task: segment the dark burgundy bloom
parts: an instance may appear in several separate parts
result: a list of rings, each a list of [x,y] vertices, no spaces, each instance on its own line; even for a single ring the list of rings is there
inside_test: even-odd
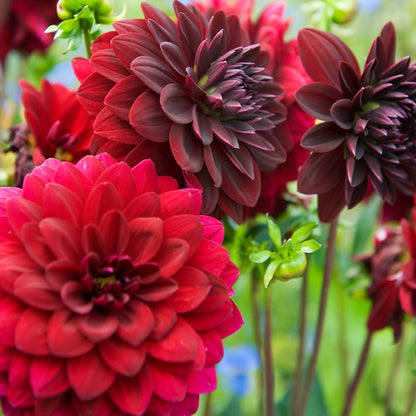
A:
[[[410,316],[416,316],[416,225],[416,208],[413,208],[412,213],[412,223],[406,219],[402,219],[401,224],[404,241],[409,254],[409,259],[403,268],[403,283],[400,292],[400,301],[403,308]]]
[[[410,65],[410,58],[406,57],[395,63],[395,32],[392,23],[387,23],[372,45],[362,72],[352,51],[338,38],[330,33],[314,29],[302,29],[299,34],[300,55],[307,72],[315,82],[300,89],[297,95],[298,102],[305,111],[323,122],[312,127],[303,137],[302,145],[313,152],[300,172],[298,187],[300,192],[307,194],[318,194],[318,208],[321,221],[330,222],[346,205],[349,209],[364,199],[370,182],[384,201],[394,204],[397,190],[411,196],[416,190],[416,166],[415,127],[416,65]]]
[[[173,178],[157,176],[153,163],[147,159],[131,169],[125,162],[117,162],[106,154],[84,157],[76,165],[50,158],[25,178],[23,189],[0,187],[0,265],[2,272],[0,283],[0,393],[4,415],[9,416],[119,416],[123,415],[168,416],[190,415],[196,413],[199,395],[214,390],[216,386],[215,364],[221,360],[223,353],[222,339],[237,330],[242,323],[241,316],[230,298],[232,287],[238,276],[238,269],[229,259],[229,253],[222,245],[224,230],[220,220],[200,215],[201,191],[193,189],[179,189]]]
[[[24,109],[24,115],[27,126],[33,137],[32,143],[33,149],[33,158],[36,165],[41,164],[46,158],[55,157],[59,159],[75,162],[89,153],[89,149],[93,128],[93,118],[79,102],[75,92],[58,83],[51,83],[43,78],[39,91],[23,79],[20,83],[22,90],[22,102]]]
[[[182,184],[203,189],[203,213],[224,212],[238,221],[242,219],[243,207],[256,205],[261,189],[261,171],[271,170],[285,160],[285,152],[279,138],[279,125],[285,118],[285,108],[280,102],[282,90],[265,69],[267,54],[261,52],[258,44],[253,44],[241,27],[236,15],[226,16],[221,10],[208,20],[194,5],[186,6],[174,1],[175,21],[147,3],[142,4],[144,18],[118,22],[114,24],[115,31],[107,33],[96,40],[92,46],[91,73],[85,77],[90,67],[77,65],[76,72],[83,72],[79,95],[81,101],[90,112],[96,116],[92,146],[93,153],[108,152],[118,159],[125,159],[131,166],[145,158],[153,159],[159,173],[173,175]]]
[[[27,54],[37,50],[42,51],[46,49],[53,41],[53,35],[44,33],[47,27],[57,22],[58,20],[56,9],[57,0],[2,0],[1,4],[0,23],[0,66],[4,66],[6,58],[10,51],[16,50]]]
[[[372,301],[372,308],[367,321],[367,325],[370,332],[378,331],[389,326],[393,327],[395,342],[399,340],[401,333],[404,311],[399,300],[399,294],[403,280],[402,270],[406,251],[403,238],[400,227],[384,227],[377,231],[375,239],[375,251],[372,255],[362,256],[358,259],[363,262],[371,275],[372,283],[367,291]]]
[[[266,68],[285,92],[281,102],[287,107],[287,119],[279,125],[281,141],[287,153],[287,160],[271,172],[262,172],[261,179],[262,187],[258,203],[253,207],[246,207],[245,211],[246,215],[252,215],[258,212],[270,213],[277,215],[284,210],[287,203],[284,197],[287,191],[287,183],[297,179],[299,167],[303,165],[310,152],[300,146],[301,137],[314,123],[315,119],[304,112],[298,105],[295,99],[295,92],[302,86],[311,81],[304,69],[298,53],[297,39],[285,40],[290,24],[290,19],[285,18],[286,3],[277,1],[266,6],[260,13],[259,17],[254,20],[254,0],[211,0],[194,3],[207,16],[213,16],[218,10],[222,10],[228,15],[234,14],[238,16],[241,26],[249,35],[252,43],[258,43],[262,51],[268,52],[269,58]]]

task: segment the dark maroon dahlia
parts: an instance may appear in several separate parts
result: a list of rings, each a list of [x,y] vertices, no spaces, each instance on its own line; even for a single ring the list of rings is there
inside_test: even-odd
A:
[[[301,107],[311,115],[322,121],[307,131],[302,140],[302,145],[313,152],[299,173],[298,191],[307,194],[317,194],[319,215],[322,221],[331,221],[346,206],[350,209],[365,198],[369,182],[386,203],[394,204],[397,190],[410,196],[416,192],[416,162],[415,129],[416,66],[410,64],[410,58],[406,57],[395,63],[395,31],[392,23],[387,23],[372,45],[362,73],[354,55],[347,45],[333,34],[315,29],[302,29],[299,34],[300,55],[306,70],[314,82],[301,88],[296,95]]]
[[[175,0],[173,4],[176,20],[172,19],[149,4],[142,4],[144,18],[122,21],[114,24],[115,31],[103,35],[93,43],[90,63],[78,61],[76,72],[84,74],[78,94],[82,103],[96,118],[92,148],[93,153],[107,152],[133,165],[146,158],[153,160],[159,173],[174,176],[182,184],[203,189],[203,213],[229,214],[235,220],[241,220],[244,206],[254,206],[258,199],[261,187],[260,172],[271,170],[285,160],[285,151],[279,140],[279,129],[277,125],[285,119],[285,108],[279,101],[283,92],[266,70],[267,54],[260,51],[259,44],[251,44],[247,33],[242,31],[238,18],[234,15],[227,16],[220,10],[209,20],[194,6],[185,6]]]

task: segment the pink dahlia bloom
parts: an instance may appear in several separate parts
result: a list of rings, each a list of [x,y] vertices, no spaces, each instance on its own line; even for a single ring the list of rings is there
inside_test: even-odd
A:
[[[10,51],[15,50],[25,53],[30,53],[36,50],[43,51],[53,42],[53,35],[45,33],[46,28],[52,24],[57,23],[58,19],[56,11],[57,0],[2,0],[1,4],[0,25],[0,66],[4,66],[6,58]]]
[[[234,14],[238,16],[241,26],[249,35],[251,42],[260,44],[261,51],[267,52],[269,58],[265,67],[284,91],[282,102],[287,107],[287,117],[285,122],[280,125],[282,142],[287,154],[287,160],[272,171],[262,173],[262,186],[258,203],[253,208],[246,208],[246,215],[251,215],[257,212],[268,212],[277,215],[284,210],[286,203],[284,196],[287,190],[287,183],[297,179],[299,167],[303,165],[309,155],[309,151],[300,146],[301,138],[308,129],[313,126],[315,119],[306,113],[300,108],[295,99],[295,94],[298,89],[311,81],[302,64],[298,50],[297,39],[286,41],[285,37],[290,25],[290,19],[285,18],[286,3],[277,1],[270,4],[263,9],[256,21],[253,17],[254,0],[210,0],[202,2],[195,2],[196,6],[207,16],[212,16],[217,10],[222,10],[228,15]]]
[[[229,215],[239,222],[243,217],[243,206],[254,206],[259,198],[261,186],[261,172],[273,170],[286,156],[281,136],[280,123],[285,119],[286,110],[280,101],[283,91],[265,68],[267,56],[242,28],[237,17],[218,11],[209,19],[193,5],[185,6],[175,0],[174,4],[175,20],[148,4],[142,3],[144,18],[118,22],[114,24],[115,31],[104,34],[93,43],[90,64],[78,60],[75,64],[77,73],[82,73],[82,82],[79,91],[80,100],[90,112],[96,116],[92,146],[93,153],[108,152],[118,159],[123,159],[132,165],[145,158],[154,160],[158,173],[173,175],[180,183],[203,190],[203,212]]]
[[[0,391],[4,415],[9,416],[117,416],[126,415],[165,416],[190,415],[197,411],[199,394],[213,391],[216,386],[215,364],[221,360],[223,352],[222,339],[237,330],[243,321],[230,296],[239,270],[230,262],[228,251],[222,246],[223,228],[219,220],[200,215],[201,193],[194,189],[180,189],[172,178],[157,176],[152,161],[146,160],[131,169],[125,162],[117,162],[105,153],[96,157],[86,156],[75,165],[50,158],[25,178],[23,188],[0,188],[0,266],[2,270],[0,285]]]
[[[29,130],[33,136],[33,158],[36,165],[40,164],[47,158],[54,157],[75,162],[88,154],[93,128],[93,118],[79,102],[75,92],[58,83],[51,83],[43,78],[39,91],[25,80],[19,81],[22,88],[22,101],[26,123]]]

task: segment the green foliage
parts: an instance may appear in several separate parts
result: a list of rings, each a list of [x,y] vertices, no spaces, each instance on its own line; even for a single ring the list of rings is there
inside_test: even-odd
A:
[[[319,249],[321,245],[313,239],[309,238],[313,230],[317,227],[317,223],[312,221],[305,224],[294,230],[292,236],[285,240],[282,240],[281,230],[276,222],[267,215],[266,220],[269,240],[274,244],[274,249],[265,249],[266,241],[259,245],[253,245],[249,258],[252,262],[265,265],[264,280],[264,284],[266,289],[273,279],[285,281],[302,276],[307,264],[306,254],[314,252]]]

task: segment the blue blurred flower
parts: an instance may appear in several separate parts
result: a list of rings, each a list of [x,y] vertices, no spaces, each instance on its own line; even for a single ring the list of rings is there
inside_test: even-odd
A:
[[[255,371],[259,369],[260,365],[260,357],[256,348],[253,345],[246,344],[230,348],[225,348],[223,360],[217,365],[217,373],[222,379],[221,385],[226,392],[230,392],[240,396],[246,395],[255,386]]]
[[[382,0],[359,0],[359,10],[362,12],[366,12],[368,13],[373,12],[377,10],[381,7],[382,3]]]

